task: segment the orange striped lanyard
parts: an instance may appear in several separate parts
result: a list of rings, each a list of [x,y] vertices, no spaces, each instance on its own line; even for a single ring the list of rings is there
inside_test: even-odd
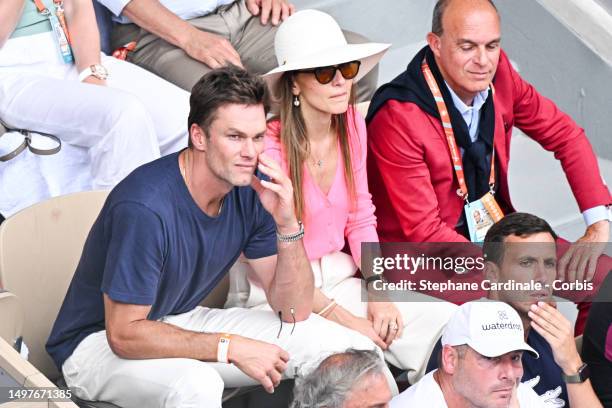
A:
[[[458,196],[468,202],[468,190],[466,185],[461,156],[457,146],[449,114],[441,92],[438,86],[429,66],[425,60],[422,61],[422,71],[426,81],[434,97],[448,144],[455,173],[458,181],[459,187],[456,192]],[[490,191],[493,195],[495,184],[495,150],[493,149],[491,160],[491,168],[489,182]]]
[[[71,41],[69,33],[64,14],[63,0],[53,0],[55,7],[56,12],[56,16],[64,33],[69,44],[71,43]],[[52,13],[45,5],[41,0],[33,0],[38,11],[42,15],[48,16]]]
[[[45,15],[51,14],[50,13],[50,12],[43,2],[41,1],[43,0],[33,0],[40,14]]]
[[[53,0],[55,7],[56,11],[56,15],[65,34],[68,42],[70,44],[72,43],[69,32],[68,27],[66,23],[64,12],[64,7],[63,0]]]

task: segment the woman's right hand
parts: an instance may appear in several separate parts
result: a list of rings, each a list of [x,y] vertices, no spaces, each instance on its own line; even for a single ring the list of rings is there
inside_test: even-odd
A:
[[[354,315],[339,305],[334,308],[328,319],[332,320],[348,328],[356,331],[371,339],[374,343],[382,349],[386,350],[388,346],[379,336],[374,329],[371,321]]]

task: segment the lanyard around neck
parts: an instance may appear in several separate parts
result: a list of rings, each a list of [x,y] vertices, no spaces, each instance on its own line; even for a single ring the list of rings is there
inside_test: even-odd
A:
[[[43,15],[47,15],[50,14],[50,11],[42,1],[43,0],[33,0],[34,3],[39,13]]]
[[[64,14],[63,0],[53,0],[54,5],[56,10],[56,16],[61,27],[63,31],[67,41],[70,45],[71,41],[69,31],[66,22]],[[49,17],[51,20],[51,12],[45,5],[42,0],[32,0],[40,14]]]
[[[468,191],[465,179],[461,156],[457,145],[449,114],[441,92],[428,64],[424,59],[421,66],[426,81],[434,97],[449,148],[454,170],[458,181],[459,187],[456,192],[458,196],[468,202]],[[493,147],[491,161],[491,168],[489,180],[489,185],[491,193],[493,193],[495,184],[495,150]]]

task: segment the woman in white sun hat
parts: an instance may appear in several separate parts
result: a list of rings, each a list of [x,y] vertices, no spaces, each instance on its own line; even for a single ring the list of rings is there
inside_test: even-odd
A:
[[[277,160],[293,181],[296,211],[305,228],[304,245],[315,276],[315,291],[313,312],[365,335],[385,351],[386,360],[402,369],[408,370],[409,379],[413,381],[422,376],[430,351],[456,306],[441,302],[416,303],[361,302],[362,280],[353,277],[361,261],[361,242],[378,242],[374,209],[368,189],[366,170],[366,126],[363,118],[353,106],[356,82],[375,66],[390,45],[377,43],[347,44],[339,26],[332,17],[320,11],[305,10],[294,14],[281,25],[275,37],[275,49],[279,66],[265,75],[276,100],[278,116],[269,121],[265,153]],[[247,307],[268,308],[262,287],[248,273],[250,287],[245,293]],[[341,252],[347,238],[353,256]],[[234,276],[247,269],[243,263],[233,269]],[[234,286],[240,280],[233,279]]]

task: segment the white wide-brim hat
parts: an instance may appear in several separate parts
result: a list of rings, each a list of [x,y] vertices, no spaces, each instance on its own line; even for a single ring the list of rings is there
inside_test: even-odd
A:
[[[264,77],[275,95],[278,81],[284,72],[335,65],[356,60],[361,62],[359,72],[354,81],[358,81],[370,71],[379,61],[391,44],[375,43],[348,44],[337,22],[329,15],[323,12],[315,10],[302,10],[292,15],[281,24],[275,36],[275,52],[277,60],[279,66],[265,74]]]

